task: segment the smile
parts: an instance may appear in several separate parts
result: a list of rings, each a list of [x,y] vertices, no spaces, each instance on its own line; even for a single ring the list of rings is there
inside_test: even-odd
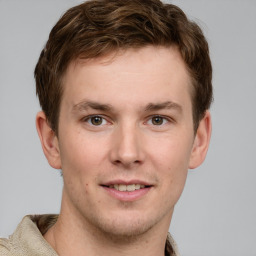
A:
[[[115,185],[110,185],[109,188],[114,188],[116,190],[124,192],[126,191],[130,192],[141,189],[145,188],[145,185],[135,184],[131,184],[127,185],[123,184],[113,184]]]
[[[133,201],[138,200],[144,197],[154,186],[150,184],[143,182],[138,181],[140,180],[126,182],[121,180],[115,181],[107,184],[103,184],[101,185],[104,189],[111,197],[121,201]]]

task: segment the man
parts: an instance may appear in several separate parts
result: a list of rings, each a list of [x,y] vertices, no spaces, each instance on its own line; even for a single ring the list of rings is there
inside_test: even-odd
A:
[[[195,168],[203,162],[208,148],[211,131],[211,122],[209,108],[212,100],[211,65],[207,43],[199,27],[187,19],[185,15],[178,7],[155,0],[132,0],[128,1],[116,0],[93,0],[72,8],[66,12],[53,28],[35,69],[35,75],[37,92],[42,109],[36,117],[37,129],[46,158],[53,168],[62,170],[64,182],[60,215],[26,216],[11,237],[0,241],[0,255],[179,255],[174,241],[168,232],[175,204],[181,195],[189,168]]]

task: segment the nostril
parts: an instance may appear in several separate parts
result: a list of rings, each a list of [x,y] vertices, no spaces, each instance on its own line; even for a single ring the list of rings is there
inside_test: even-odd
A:
[[[142,162],[140,160],[130,161],[115,160],[114,163],[114,164],[119,165],[123,165],[128,166],[136,164],[140,164]]]
[[[121,161],[119,160],[115,160],[114,163],[117,164],[121,164]]]

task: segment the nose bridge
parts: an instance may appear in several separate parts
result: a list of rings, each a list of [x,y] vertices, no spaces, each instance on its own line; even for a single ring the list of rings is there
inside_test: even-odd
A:
[[[141,142],[139,127],[135,123],[129,122],[125,121],[127,122],[122,122],[117,128],[114,135],[113,141],[113,145],[111,154],[112,160],[113,162],[125,165],[130,165],[134,163],[139,163],[143,161],[143,150]]]

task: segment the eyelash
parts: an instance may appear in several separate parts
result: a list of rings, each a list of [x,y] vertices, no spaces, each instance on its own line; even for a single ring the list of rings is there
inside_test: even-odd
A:
[[[147,120],[147,124],[151,119],[151,125],[156,126],[162,126],[170,122],[171,121],[170,118],[160,115],[155,115],[153,116],[149,116],[151,117]],[[160,125],[154,124],[153,125],[153,120],[154,118],[158,118],[163,119],[161,120],[165,123],[158,124]]]
[[[105,118],[101,115],[92,115],[85,117],[83,120],[83,121],[88,123],[92,126],[96,126],[94,127],[98,126],[102,126],[102,124],[99,125],[94,125],[92,122],[92,118],[97,118],[97,117],[101,119],[104,123],[105,120],[106,123],[109,122],[105,119],[107,118]],[[103,126],[104,125],[106,124],[103,124]]]
[[[100,115],[91,115],[84,118],[83,117],[83,122],[86,122],[90,125],[95,127],[105,125],[109,122],[104,116]],[[154,115],[149,117],[148,117],[146,122],[145,122],[146,124],[151,121],[151,124],[149,124],[156,127],[158,126],[160,127],[168,123],[173,122],[173,120],[169,117],[168,117],[161,115]],[[98,125],[93,124],[92,121],[93,118],[100,118],[102,122],[104,122],[103,124],[101,123]],[[153,119],[155,118],[159,118],[164,122],[159,124],[153,124]]]

